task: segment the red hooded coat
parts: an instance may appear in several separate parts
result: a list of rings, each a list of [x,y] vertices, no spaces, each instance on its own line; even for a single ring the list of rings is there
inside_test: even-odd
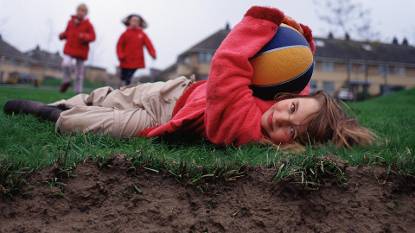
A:
[[[265,44],[271,40],[284,18],[284,14],[275,8],[252,7],[246,14],[242,21],[234,28],[222,43],[214,55],[208,81],[197,82],[187,89],[176,104],[172,119],[165,124],[139,132],[139,135],[150,137],[158,136],[179,131],[184,131],[198,134],[204,136],[214,144],[225,145],[233,144],[238,145],[261,141],[264,137],[260,124],[261,117],[276,101],[265,101],[255,97],[249,87],[253,76],[253,69],[250,60]],[[308,27],[302,25],[305,35],[309,42],[312,49],[314,45],[312,41],[311,32]],[[302,94],[309,94],[303,90]]]
[[[89,43],[94,41],[96,38],[94,29],[92,25],[88,19],[85,19],[76,24],[76,16],[72,16],[68,23],[66,28],[64,32],[62,32],[59,36],[61,40],[66,40],[64,48],[64,54],[78,59],[85,60],[88,58],[89,47]]]
[[[150,55],[156,60],[156,52],[151,41],[146,34],[141,28],[128,28],[120,37],[117,44],[117,55],[120,62],[120,68],[134,69],[143,68],[145,67],[144,52],[144,46],[146,47]]]

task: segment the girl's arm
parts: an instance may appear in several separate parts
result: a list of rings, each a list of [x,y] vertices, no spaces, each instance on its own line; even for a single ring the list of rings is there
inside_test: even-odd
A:
[[[96,37],[94,29],[91,23],[88,22],[88,26],[86,31],[82,33],[81,32],[79,36],[82,41],[89,43],[95,41]]]
[[[122,61],[125,57],[124,49],[125,45],[125,33],[123,33],[118,40],[116,48],[117,58],[118,56],[119,61]]]
[[[144,42],[147,49],[149,53],[152,57],[154,59],[156,59],[157,58],[155,49],[151,41],[147,35],[147,34],[143,32],[144,38]]]
[[[207,107],[205,115],[205,119],[206,133],[209,140],[216,144],[241,144],[260,139],[251,137],[253,131],[260,132],[260,124],[259,120],[262,114],[259,110],[252,95],[252,91],[249,87],[253,74],[253,69],[250,60],[263,46],[271,40],[284,18],[284,14],[279,10],[274,8],[258,7],[252,7],[224,40],[216,52],[213,58],[207,88]]]

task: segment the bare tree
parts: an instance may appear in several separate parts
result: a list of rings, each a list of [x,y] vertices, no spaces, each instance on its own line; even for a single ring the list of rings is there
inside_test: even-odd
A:
[[[369,40],[378,39],[379,33],[373,28],[371,15],[371,11],[363,6],[363,5],[352,0],[313,0],[316,7],[316,11],[320,19],[328,25],[328,31],[338,34],[346,35],[347,34],[353,37],[364,40]]]
[[[50,18],[48,18],[45,23],[47,28],[48,33],[46,34],[47,38],[46,43],[47,50],[50,51],[51,47],[51,45],[56,36],[55,28],[54,27],[53,20]]]

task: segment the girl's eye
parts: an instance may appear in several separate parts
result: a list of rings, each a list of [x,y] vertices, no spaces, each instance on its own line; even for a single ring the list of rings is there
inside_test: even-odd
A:
[[[295,137],[295,131],[294,127],[290,127],[290,135],[293,140]]]
[[[295,111],[295,105],[293,102],[290,106],[290,113],[294,113]]]

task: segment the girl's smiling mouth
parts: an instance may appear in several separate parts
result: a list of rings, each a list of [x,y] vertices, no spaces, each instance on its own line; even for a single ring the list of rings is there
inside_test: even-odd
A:
[[[272,129],[273,127],[273,114],[271,113],[268,118],[268,123],[270,128]]]

